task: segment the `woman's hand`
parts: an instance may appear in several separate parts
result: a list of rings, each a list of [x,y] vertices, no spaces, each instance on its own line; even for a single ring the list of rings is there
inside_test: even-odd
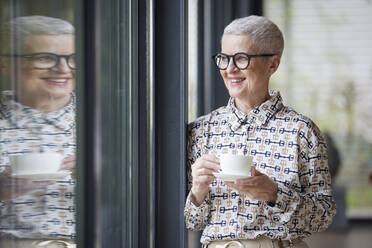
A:
[[[70,170],[72,178],[75,178],[75,170],[76,160],[76,156],[66,156],[62,161],[62,163],[60,167],[60,170]]]
[[[260,172],[252,165],[251,170],[252,177],[244,179],[238,179],[234,182],[230,182],[226,181],[224,183],[240,192],[241,192],[253,199],[271,202],[276,202],[278,189],[278,185],[273,181],[266,175]]]
[[[195,205],[199,206],[204,200],[209,190],[209,185],[215,178],[212,172],[217,172],[221,169],[218,158],[214,155],[203,155],[202,157],[198,158],[192,166],[192,171],[193,185],[191,189],[191,200]]]
[[[30,179],[26,179],[14,178],[11,175],[11,169],[8,167],[6,170],[1,173],[0,174],[0,200],[7,200],[18,197],[18,196],[23,195],[31,191],[38,189],[46,188],[47,186],[52,184],[56,182],[54,181],[47,180],[41,181],[34,181]]]

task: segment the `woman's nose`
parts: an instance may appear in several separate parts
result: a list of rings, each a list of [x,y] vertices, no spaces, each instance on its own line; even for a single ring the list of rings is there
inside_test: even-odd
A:
[[[56,66],[52,68],[53,70],[61,72],[67,72],[71,71],[71,69],[68,64],[67,59],[66,57],[60,57],[60,58]]]
[[[232,58],[229,62],[229,63],[226,69],[228,73],[229,72],[232,72],[238,70],[238,68],[236,67],[234,62]]]

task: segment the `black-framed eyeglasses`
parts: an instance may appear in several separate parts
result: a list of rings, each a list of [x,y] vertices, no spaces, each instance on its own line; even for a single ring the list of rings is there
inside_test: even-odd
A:
[[[75,54],[65,55],[60,55],[52,53],[35,53],[31,54],[4,54],[0,56],[18,57],[28,59],[32,64],[34,68],[34,69],[38,69],[43,70],[51,69],[59,65],[60,61],[61,58],[65,58],[68,66],[70,67],[68,68],[75,70],[76,68],[75,58]]]
[[[266,54],[250,55],[243,52],[240,52],[233,55],[228,55],[223,53],[219,53],[213,56],[214,61],[219,70],[226,70],[230,62],[231,57],[236,68],[243,70],[247,68],[249,66],[251,58],[262,57],[269,57],[274,55],[276,54]]]

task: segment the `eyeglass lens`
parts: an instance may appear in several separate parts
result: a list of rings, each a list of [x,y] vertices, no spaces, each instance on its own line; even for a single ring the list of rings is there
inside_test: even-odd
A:
[[[235,66],[240,69],[245,69],[249,64],[249,57],[246,55],[242,53],[238,53],[236,54],[231,56],[232,59]],[[217,56],[216,54],[215,60],[216,64],[219,69],[225,69],[228,67],[230,59],[230,56],[229,56],[222,54],[218,54]]]
[[[61,57],[65,58],[69,67],[72,69],[75,69],[75,56],[74,54],[70,55],[65,55],[47,54],[37,54],[32,57],[32,61],[35,68],[43,69],[47,69],[52,68],[58,65],[60,62]]]

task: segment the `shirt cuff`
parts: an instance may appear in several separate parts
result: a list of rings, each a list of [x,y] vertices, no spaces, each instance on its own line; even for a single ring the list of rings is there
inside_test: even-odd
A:
[[[300,198],[297,192],[295,191],[289,190],[289,189],[278,186],[277,198],[275,202],[266,202],[266,204],[269,208],[270,206],[274,212],[278,212],[279,211],[284,212],[288,211],[288,207],[293,204],[296,199],[300,200]]]
[[[190,213],[202,213],[205,208],[208,208],[209,204],[209,202],[206,197],[202,203],[198,206],[195,205],[191,200],[191,190],[187,198],[185,206],[186,209],[190,210]]]
[[[185,208],[184,212],[185,218],[186,227],[189,229],[198,230],[202,230],[205,226],[209,213],[210,203],[207,199],[207,198],[203,201],[201,205],[197,206],[190,200],[190,196],[188,196],[185,204]]]

